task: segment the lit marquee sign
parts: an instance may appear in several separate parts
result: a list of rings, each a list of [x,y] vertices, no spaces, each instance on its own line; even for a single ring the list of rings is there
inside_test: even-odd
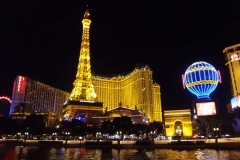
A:
[[[229,55],[229,61],[224,65],[226,65],[234,61],[236,61],[240,60],[239,56],[237,52],[235,52]]]
[[[212,101],[210,102],[197,102],[196,104],[197,116],[207,116],[216,115],[216,103]]]

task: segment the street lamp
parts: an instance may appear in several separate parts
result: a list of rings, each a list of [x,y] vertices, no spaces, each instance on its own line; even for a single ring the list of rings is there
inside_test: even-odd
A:
[[[67,145],[67,141],[69,137],[70,133],[71,132],[65,132],[66,138],[66,143]]]
[[[101,134],[101,132],[96,132],[96,137],[98,138]]]
[[[28,134],[30,133],[26,132],[25,133],[25,143],[28,137]]]
[[[16,135],[17,139],[18,142],[21,137],[21,133],[17,133],[17,137]]]
[[[101,132],[96,132],[96,138],[98,142],[101,135]]]
[[[217,127],[218,128],[213,128],[214,133],[215,137],[215,143],[218,143],[218,136],[219,128]]]
[[[121,138],[121,136],[122,132],[120,131],[118,132],[117,130],[117,135],[120,140]]]
[[[53,142],[56,138],[57,133],[53,133],[52,136]]]
[[[122,140],[122,132],[120,130],[120,134],[119,137],[120,135],[120,140]]]
[[[214,134],[215,132],[215,137],[217,137],[218,136],[219,128],[213,128]]]
[[[69,135],[70,135],[70,132],[67,132],[64,134]]]

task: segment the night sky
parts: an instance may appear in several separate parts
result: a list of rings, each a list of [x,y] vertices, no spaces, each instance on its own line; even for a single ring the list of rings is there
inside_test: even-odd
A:
[[[181,75],[184,73],[188,66],[197,61],[205,61],[213,65],[217,69],[221,71],[223,83],[218,85],[218,88],[210,95],[214,99],[219,99],[219,109],[224,111],[231,98],[229,75],[222,50],[226,47],[240,43],[240,1],[231,2],[213,1],[179,1],[165,2],[158,0],[153,1],[141,0],[106,1],[94,0],[88,2],[78,0],[61,2],[57,1],[0,1],[0,53],[1,57],[0,62],[0,95],[11,96],[14,78],[18,75],[26,76],[30,78],[60,89],[70,92],[73,88],[72,83],[75,79],[77,69],[81,40],[83,15],[88,4],[92,21],[90,32],[90,40],[91,68],[93,73],[103,75],[122,74],[131,72],[137,64],[141,63],[148,64],[153,71],[153,78],[161,87],[162,102],[163,110],[172,109],[184,109],[191,108],[192,100],[197,98],[187,90],[182,87]]]

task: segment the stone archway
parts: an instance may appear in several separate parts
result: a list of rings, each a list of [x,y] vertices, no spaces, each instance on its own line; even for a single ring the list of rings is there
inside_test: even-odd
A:
[[[192,137],[192,126],[191,117],[191,113],[190,109],[187,109],[183,110],[172,110],[164,111],[165,129],[166,136],[170,137],[175,136]]]

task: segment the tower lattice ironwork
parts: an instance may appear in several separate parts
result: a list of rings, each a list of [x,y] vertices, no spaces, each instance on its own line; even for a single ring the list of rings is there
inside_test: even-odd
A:
[[[95,101],[96,99],[96,95],[92,82],[91,66],[90,61],[90,48],[89,33],[91,21],[90,16],[88,9],[85,12],[84,17],[82,21],[83,27],[82,39],[80,52],[80,56],[77,70],[76,79],[73,84],[75,86],[74,87],[69,98],[71,100],[82,100]]]
[[[88,9],[85,12],[84,17],[82,21],[83,27],[82,39],[80,51],[80,56],[77,71],[76,78],[74,82],[73,83],[74,86],[68,101],[64,103],[62,111],[62,115],[65,120],[71,120],[74,118],[78,118],[85,119],[86,122],[91,121],[91,117],[96,116],[101,116],[102,114],[103,103],[101,102],[97,102],[96,94],[92,83],[91,65],[90,62],[90,47],[89,34],[91,21],[90,16]]]

